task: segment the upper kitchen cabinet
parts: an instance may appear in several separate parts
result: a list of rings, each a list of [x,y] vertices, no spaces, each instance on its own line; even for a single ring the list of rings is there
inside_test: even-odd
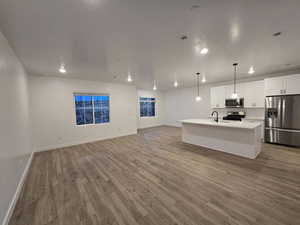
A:
[[[234,91],[234,86],[232,85],[228,85],[224,86],[225,90],[225,94],[224,98],[227,99],[228,99],[232,98],[232,94]]]
[[[284,77],[277,77],[273,78],[269,78],[265,79],[265,96],[280,95],[284,94],[285,84]]]
[[[237,95],[238,93],[239,98],[244,98],[244,107],[247,108],[263,108],[264,106],[264,81],[262,80],[260,81],[242,83],[238,83],[236,87]],[[234,88],[233,85],[225,85],[227,86],[223,86],[215,87],[211,88],[211,108],[225,108],[225,99],[229,99],[232,98],[232,93],[234,92]]]
[[[245,82],[243,88],[245,93],[244,100],[244,107],[247,108],[264,108],[264,81],[262,80],[258,81],[257,81],[246,83]]]
[[[285,76],[281,77],[269,78],[265,79],[265,94],[266,96],[283,95],[300,94],[300,74],[296,74],[296,75]]]
[[[236,89],[237,89],[237,93],[239,98],[244,98],[245,100],[246,96],[246,93],[247,87],[249,83],[238,83]]]
[[[221,86],[217,87],[213,87],[210,89],[211,99],[211,108],[224,108],[225,106],[225,86]]]
[[[287,95],[300,94],[300,74],[296,74],[298,75],[293,75],[286,77],[285,82],[285,93],[283,93]]]
[[[236,91],[238,95],[239,98],[244,98],[245,96],[245,89],[246,83],[239,83],[237,84],[236,85]],[[234,85],[226,85],[225,88],[225,99],[231,99],[232,97],[232,95],[234,91]]]

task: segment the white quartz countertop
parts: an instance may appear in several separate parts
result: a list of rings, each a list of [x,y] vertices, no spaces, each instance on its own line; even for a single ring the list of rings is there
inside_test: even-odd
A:
[[[251,121],[224,121],[222,120],[218,122],[218,123],[212,120],[208,119],[187,119],[185,120],[181,120],[178,122],[184,123],[200,125],[212,126],[221,127],[237,128],[246,129],[254,129],[257,127],[261,126],[262,124],[261,122]]]

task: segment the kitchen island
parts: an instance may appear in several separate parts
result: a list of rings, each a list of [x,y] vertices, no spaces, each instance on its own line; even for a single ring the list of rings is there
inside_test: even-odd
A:
[[[240,121],[222,121],[216,122],[212,120],[206,119],[188,119],[186,120],[181,120],[182,126],[182,140],[183,142],[192,144],[215,150],[224,152],[252,159],[255,159],[261,150],[261,129],[262,123],[258,122]]]

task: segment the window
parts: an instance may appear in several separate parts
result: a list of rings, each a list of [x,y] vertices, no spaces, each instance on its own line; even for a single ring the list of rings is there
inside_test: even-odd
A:
[[[75,105],[76,115],[76,124],[79,125],[91,124],[108,123],[110,118],[109,117],[109,96],[107,95],[98,95],[78,94],[74,94]]]
[[[140,97],[140,116],[143,117],[154,117],[155,115],[155,98],[152,98]]]

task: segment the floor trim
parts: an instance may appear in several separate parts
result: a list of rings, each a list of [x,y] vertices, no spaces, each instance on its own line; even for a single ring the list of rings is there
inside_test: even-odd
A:
[[[110,136],[104,137],[100,137],[88,139],[84,139],[79,141],[73,141],[56,144],[53,144],[44,146],[40,146],[34,147],[34,151],[37,152],[42,152],[56,149],[69,147],[73,146],[78,145],[89,143],[106,140],[116,138],[128,136],[137,134],[137,131],[133,131],[135,132],[130,132],[117,135]]]
[[[34,152],[32,152],[27,163],[17,187],[16,191],[10,203],[10,204],[3,221],[2,224],[3,225],[8,225],[11,217],[13,213],[15,207],[21,192],[23,186],[27,176],[30,166],[31,165],[34,154]]]

